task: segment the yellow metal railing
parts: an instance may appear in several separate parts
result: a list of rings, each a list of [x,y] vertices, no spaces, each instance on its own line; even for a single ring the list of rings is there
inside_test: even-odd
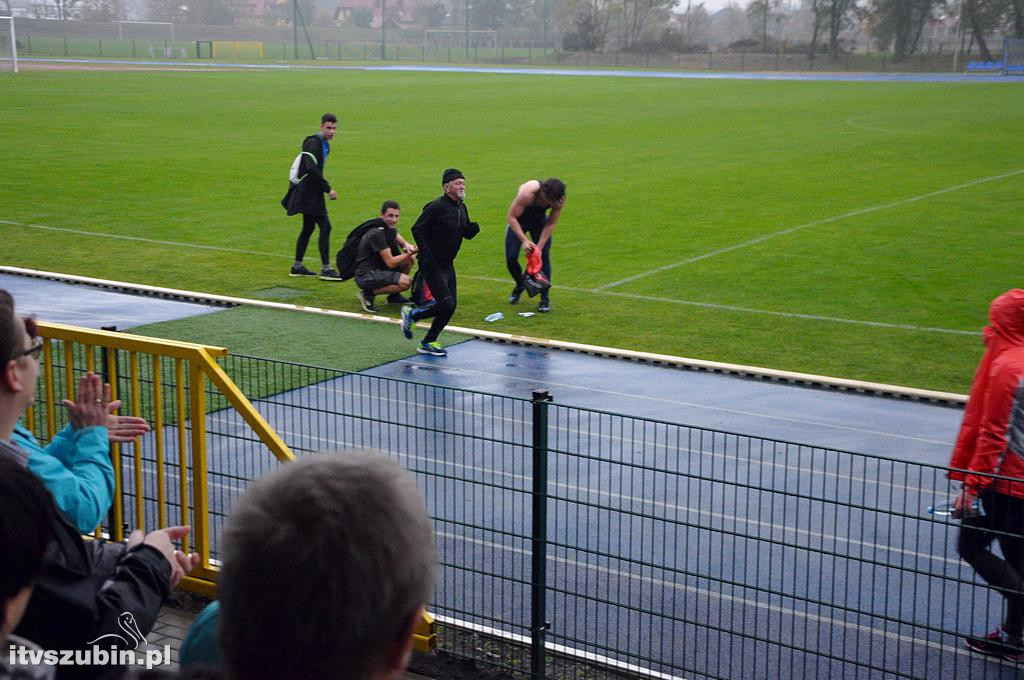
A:
[[[60,341],[60,346],[47,341],[43,348],[41,377],[44,400],[26,413],[26,425],[35,430],[38,408],[45,410],[42,433],[49,440],[56,434],[59,382],[64,395],[74,395],[78,375],[87,370],[102,374],[112,389],[112,399],[123,398],[131,415],[145,417],[153,426],[152,438],[155,456],[157,528],[179,523],[192,525],[191,535],[183,541],[182,550],[199,553],[201,564],[183,583],[184,588],[212,596],[218,568],[210,561],[210,516],[206,440],[207,383],[215,387],[279,461],[295,460],[291,451],[215,359],[228,355],[225,348],[50,323],[38,322],[39,332],[44,339]],[[111,451],[116,483],[109,534],[113,540],[124,540],[125,488],[133,488],[135,524],[145,525],[144,481],[141,438],[137,438],[132,448],[134,476],[129,480],[122,479],[122,446],[112,442]],[[164,466],[166,454],[165,433],[173,428],[178,459],[180,512],[178,517],[168,517]],[[165,395],[163,385],[165,360],[173,361],[173,395]],[[118,395],[117,390],[127,381],[128,394]],[[176,416],[173,424],[166,421],[168,410]],[[141,369],[145,364],[149,369],[145,377]]]
[[[48,341],[43,345],[41,380],[43,398],[26,412],[26,426],[33,431],[40,427],[43,437],[50,440],[57,432],[60,397],[75,395],[77,377],[85,371],[97,372],[111,385],[113,399],[123,398],[129,414],[146,418],[150,423],[154,458],[156,521],[145,519],[145,485],[142,437],[136,438],[132,447],[133,476],[129,481],[122,478],[122,446],[111,443],[111,454],[115,477],[115,490],[108,536],[114,540],[124,540],[126,482],[130,483],[134,499],[133,518],[139,527],[150,525],[161,528],[173,524],[190,524],[191,536],[183,541],[182,551],[199,553],[200,565],[180,584],[184,589],[213,597],[219,568],[211,559],[211,535],[206,422],[207,408],[207,384],[211,384],[236,411],[279,462],[295,460],[295,456],[216,360],[229,354],[225,348],[42,322],[38,322],[39,334]],[[169,518],[165,468],[168,441],[173,441],[177,452],[179,516]],[[414,633],[414,649],[428,651],[436,647],[434,618],[425,612]],[[165,362],[173,362],[172,395],[165,394]],[[127,394],[119,397],[117,389],[127,381]]]

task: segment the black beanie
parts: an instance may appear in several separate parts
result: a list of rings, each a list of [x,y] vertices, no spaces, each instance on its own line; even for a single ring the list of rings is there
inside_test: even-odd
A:
[[[453,168],[449,168],[444,171],[442,179],[442,185],[443,185],[460,178],[465,179],[465,178],[461,171],[457,169]]]

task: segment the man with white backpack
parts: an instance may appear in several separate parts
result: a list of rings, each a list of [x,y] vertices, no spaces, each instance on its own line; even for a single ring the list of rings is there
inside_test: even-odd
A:
[[[324,177],[323,170],[330,151],[330,141],[337,131],[337,117],[330,113],[324,113],[321,118],[321,124],[318,132],[305,138],[301,151],[293,163],[289,178],[289,189],[281,202],[288,215],[302,214],[303,220],[302,229],[296,242],[295,257],[289,276],[318,276],[304,266],[303,259],[314,229],[319,228],[318,247],[322,264],[319,279],[329,281],[341,281],[339,274],[331,265],[330,250],[330,239],[331,225],[328,217],[324,193],[332,200],[336,200],[337,194]]]

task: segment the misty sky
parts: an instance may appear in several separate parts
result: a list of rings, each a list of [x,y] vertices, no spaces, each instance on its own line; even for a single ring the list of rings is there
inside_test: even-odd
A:
[[[742,0],[703,0],[706,9],[710,14],[726,6],[731,1],[740,6],[745,6],[746,2]],[[687,4],[686,0],[677,0],[676,11],[685,11]],[[691,0],[691,4],[694,5],[698,4],[701,0]]]

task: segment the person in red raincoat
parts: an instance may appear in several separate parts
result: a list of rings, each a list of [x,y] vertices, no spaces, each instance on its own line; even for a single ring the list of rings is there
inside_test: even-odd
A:
[[[963,519],[958,539],[958,553],[983,579],[1005,597],[1006,608],[1003,626],[989,633],[965,638],[967,646],[976,651],[1014,661],[1024,661],[1024,530],[1024,290],[1013,289],[996,298],[990,306],[990,325],[984,329],[986,352],[976,373],[950,465],[950,478],[963,481],[963,489],[953,504]],[[990,550],[993,541],[998,541],[1003,557],[999,557]]]

